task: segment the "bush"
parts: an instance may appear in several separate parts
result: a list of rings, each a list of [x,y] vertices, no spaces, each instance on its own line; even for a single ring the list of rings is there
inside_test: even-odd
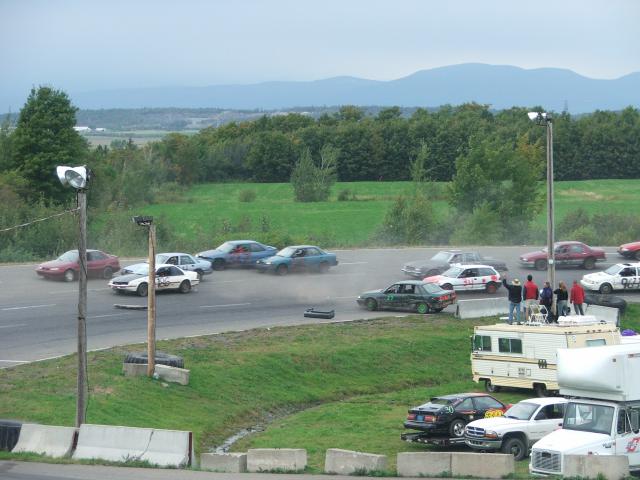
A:
[[[467,245],[474,244],[493,245],[500,244],[505,236],[501,219],[498,213],[492,210],[489,205],[485,203],[475,208],[472,214],[457,218],[455,222],[455,228],[450,239],[451,243],[457,245]]]
[[[337,200],[340,201],[351,201],[356,199],[355,195],[351,190],[347,189],[343,189],[338,193]]]
[[[440,227],[436,219],[431,203],[423,194],[417,192],[409,197],[399,196],[386,213],[381,227],[375,235],[375,239],[385,244],[406,244],[410,245],[432,243],[440,237]]]
[[[248,203],[253,202],[256,198],[256,193],[254,190],[248,189],[244,189],[239,192],[239,196],[238,197],[240,202]]]

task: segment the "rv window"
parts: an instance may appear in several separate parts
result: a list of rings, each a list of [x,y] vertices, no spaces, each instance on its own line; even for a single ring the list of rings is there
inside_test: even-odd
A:
[[[606,340],[604,339],[589,339],[591,340],[586,340],[586,346],[588,347],[597,346],[601,346],[606,345]]]
[[[627,411],[621,408],[618,413],[617,429],[617,433],[620,434],[629,433],[631,430],[629,419],[627,415]]]
[[[475,335],[474,338],[473,351],[491,351],[491,337],[482,335]]]
[[[499,352],[508,353],[522,353],[522,342],[520,339],[504,338],[498,338],[499,348]]]

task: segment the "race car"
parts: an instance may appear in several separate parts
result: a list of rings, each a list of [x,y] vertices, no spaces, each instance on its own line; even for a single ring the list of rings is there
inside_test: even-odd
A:
[[[483,290],[489,293],[495,293],[501,285],[501,279],[500,275],[493,267],[486,265],[455,265],[440,275],[432,276],[424,278],[424,283],[435,283],[445,290],[466,291],[479,290]]]
[[[171,290],[177,290],[183,293],[187,293],[191,291],[192,287],[198,285],[199,281],[199,276],[197,272],[193,271],[185,271],[173,265],[167,264],[156,265],[156,291]],[[144,297],[148,295],[148,290],[149,278],[147,270],[139,270],[135,273],[119,276],[112,279],[108,285],[114,292],[122,294],[126,292],[135,293],[140,296]]]

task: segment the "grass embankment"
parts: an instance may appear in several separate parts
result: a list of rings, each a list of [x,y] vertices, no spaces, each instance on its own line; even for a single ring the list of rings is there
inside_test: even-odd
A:
[[[400,451],[422,450],[426,447],[403,443],[399,439],[407,409],[434,395],[482,388],[470,381],[469,336],[476,321],[462,321],[446,315],[424,317],[413,316],[344,323],[266,329],[160,342],[158,348],[184,357],[186,367],[191,370],[191,385],[181,386],[143,378],[125,378],[121,373],[124,351],[141,350],[141,346],[89,353],[89,398],[87,423],[190,430],[195,433],[197,451],[206,451],[240,429],[261,424],[270,425],[265,431],[242,440],[233,450],[264,446],[274,447],[307,448],[310,471],[322,471],[325,449],[335,447],[389,455],[391,471],[395,468],[395,454]],[[0,417],[56,425],[72,425],[75,417],[76,359],[72,356],[0,371]],[[640,328],[640,307],[631,306],[624,320],[624,328]],[[507,392],[497,397],[512,402],[531,394],[526,392]]]

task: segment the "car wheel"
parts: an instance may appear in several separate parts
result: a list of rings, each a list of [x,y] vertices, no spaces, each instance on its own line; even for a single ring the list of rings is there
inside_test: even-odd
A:
[[[534,383],[534,391],[537,397],[544,397],[549,396],[549,393],[547,389],[545,384],[536,383],[535,385]]]
[[[225,269],[226,265],[225,261],[222,259],[215,259],[212,263],[212,268],[217,271],[221,271]]]
[[[604,294],[608,294],[612,293],[612,286],[608,283],[603,283],[599,288],[599,293]]]
[[[535,264],[535,269],[540,271],[548,269],[547,268],[547,260],[539,259],[541,260],[536,260],[534,266]]]
[[[497,290],[497,285],[493,282],[488,282],[486,286],[486,292],[492,294],[496,292]]]
[[[378,304],[376,300],[372,298],[368,298],[365,303],[366,308],[371,311],[374,311],[378,309]]]
[[[451,284],[447,283],[441,286],[443,287],[440,287],[444,290],[453,290],[453,286]]]
[[[416,309],[417,313],[422,314],[426,314],[430,312],[430,308],[429,307],[426,303],[422,302],[421,302],[416,305]]]
[[[454,420],[451,424],[449,428],[450,437],[455,438],[460,438],[464,436],[464,432],[466,424],[464,420],[459,418]]]
[[[198,273],[198,277],[197,277],[199,282],[202,282],[204,277],[204,274],[202,270],[196,270],[197,275]]]
[[[138,287],[136,291],[137,295],[141,296],[142,297],[146,297],[148,294],[148,284],[146,283],[141,283]]]
[[[184,293],[183,294],[187,293],[191,291],[191,283],[187,280],[185,280],[180,284],[179,289],[180,293]]]
[[[583,268],[586,270],[591,270],[595,267],[595,263],[596,263],[594,258],[588,258],[584,260],[583,264]]]
[[[319,266],[319,272],[322,273],[327,273],[329,269],[329,264],[326,262],[321,262]]]
[[[276,270],[276,273],[281,276],[287,275],[288,273],[288,267],[285,265],[279,265]]]
[[[523,459],[527,456],[527,450],[524,442],[521,438],[517,437],[511,437],[506,440],[502,447],[502,452],[506,454],[512,454],[515,461],[519,461]]]
[[[491,381],[492,380],[487,379],[486,381],[485,379],[485,390],[489,393],[496,393],[500,391],[502,387],[494,385]]]
[[[76,279],[76,275],[74,271],[71,269],[69,269],[64,272],[64,276],[63,277],[65,282],[71,282],[75,280]]]
[[[113,269],[110,267],[105,267],[105,268],[102,273],[102,278],[105,279],[111,279],[113,276]]]

